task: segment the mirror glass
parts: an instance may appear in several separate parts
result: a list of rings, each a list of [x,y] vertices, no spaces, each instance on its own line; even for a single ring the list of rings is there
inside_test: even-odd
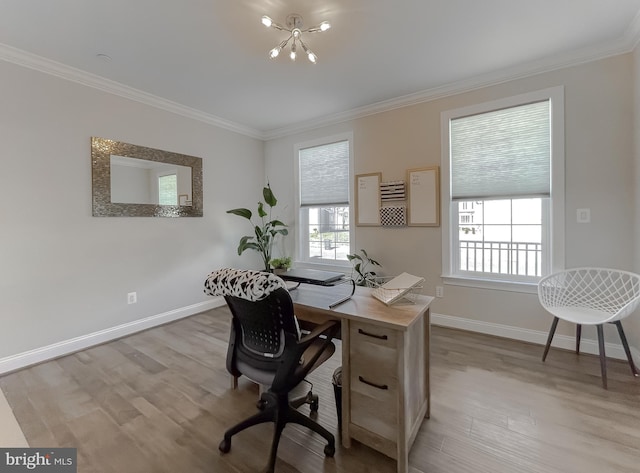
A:
[[[164,163],[114,155],[110,156],[110,169],[111,203],[128,203],[166,205],[178,205],[183,206],[192,205],[192,186],[191,167]]]
[[[201,158],[94,137],[92,138],[93,216],[148,216],[167,217],[202,216],[202,162]]]

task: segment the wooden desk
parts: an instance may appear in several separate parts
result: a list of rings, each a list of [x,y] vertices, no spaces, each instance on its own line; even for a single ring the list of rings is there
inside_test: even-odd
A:
[[[397,472],[407,473],[409,451],[424,418],[430,415],[429,359],[430,337],[430,321],[429,306],[434,298],[426,296],[417,296],[415,304],[399,302],[389,307],[370,296],[371,289],[359,287],[351,299],[332,309],[327,308],[336,298],[336,292],[331,288],[303,284],[291,292],[297,318],[319,324],[330,319],[341,320],[342,355],[342,445],[348,448],[354,439],[397,460]]]

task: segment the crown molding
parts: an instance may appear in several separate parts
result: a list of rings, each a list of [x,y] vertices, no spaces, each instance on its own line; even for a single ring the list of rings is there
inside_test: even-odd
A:
[[[154,95],[84,71],[4,44],[0,44],[0,59],[5,61],[64,79],[85,86],[90,87],[131,100],[202,122],[230,131],[258,139],[264,140],[264,133],[260,131],[204,112]]]
[[[582,64],[630,52],[635,48],[640,40],[640,11],[630,25],[623,37],[594,47],[586,48],[552,56],[543,59],[512,67],[464,80],[379,102],[347,111],[296,124],[292,126],[271,130],[263,134],[266,141],[311,130],[317,128],[357,119],[395,109],[431,101],[515,80]]]
[[[640,10],[629,25],[623,36],[615,40],[592,47],[552,56],[539,60],[475,77],[471,79],[459,81],[365,106],[276,129],[262,131],[203,112],[122,84],[22,50],[0,43],[0,59],[9,62],[55,76],[163,110],[257,139],[267,141],[392,110],[435,100],[522,78],[573,66],[630,52],[640,43]]]

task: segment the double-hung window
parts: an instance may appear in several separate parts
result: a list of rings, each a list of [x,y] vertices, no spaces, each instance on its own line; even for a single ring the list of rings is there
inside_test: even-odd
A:
[[[564,250],[564,158],[563,89],[559,87],[442,113],[443,145],[443,233],[443,268],[445,281],[483,286],[479,282],[502,282],[534,284],[543,276],[563,266]]]
[[[178,205],[177,182],[177,174],[175,173],[158,175],[157,179],[158,187],[158,201],[159,205]]]
[[[299,218],[298,258],[302,262],[331,264],[347,261],[346,255],[351,252],[350,187],[351,135],[336,137],[317,143],[296,146],[297,155]]]

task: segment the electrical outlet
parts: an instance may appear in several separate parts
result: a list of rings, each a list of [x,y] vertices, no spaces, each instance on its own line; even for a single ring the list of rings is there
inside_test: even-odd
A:
[[[133,304],[137,303],[137,294],[136,292],[132,292],[127,294],[127,303],[129,304]]]
[[[590,218],[591,220],[590,213],[590,209],[588,208],[585,208],[581,209],[577,209],[577,222],[580,223],[590,223]]]
[[[443,297],[443,286],[436,286],[436,297],[441,298]]]

